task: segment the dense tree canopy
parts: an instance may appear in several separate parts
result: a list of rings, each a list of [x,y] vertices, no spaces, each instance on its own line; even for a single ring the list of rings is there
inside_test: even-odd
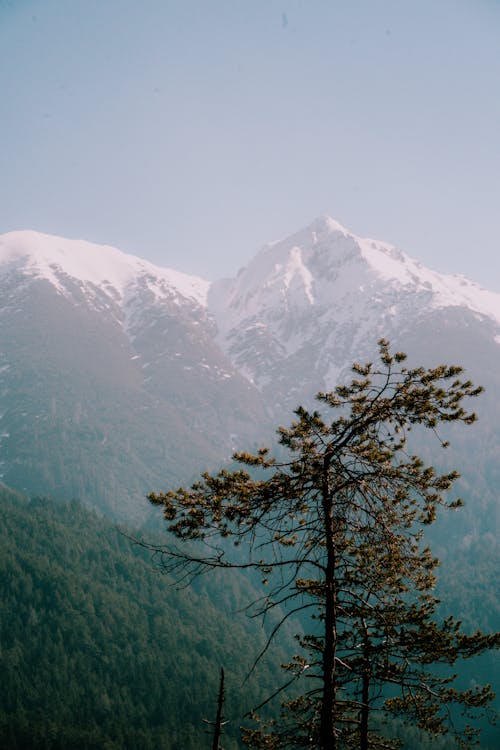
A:
[[[490,686],[457,689],[449,669],[458,659],[470,657],[499,644],[499,635],[465,634],[452,616],[440,621],[435,616],[437,601],[433,594],[437,561],[422,541],[422,528],[434,521],[439,507],[458,508],[462,502],[447,495],[458,474],[454,471],[440,474],[409,451],[409,431],[425,429],[445,448],[447,444],[439,436],[439,426],[449,422],[474,423],[475,415],[464,408],[464,400],[478,395],[482,390],[461,377],[461,368],[443,365],[432,369],[406,367],[404,353],[391,354],[387,341],[381,340],[379,364],[354,365],[353,382],[317,396],[322,410],[311,412],[299,407],[290,429],[279,428],[279,439],[286,458],[272,457],[265,447],[255,454],[239,453],[234,457],[244,468],[205,475],[190,488],[150,494],[151,503],[162,506],[169,531],[182,540],[200,540],[198,549],[171,546],[163,550],[165,568],[188,579],[209,568],[252,568],[258,570],[268,591],[255,605],[255,613],[266,614],[278,606],[286,609],[282,621],[294,614],[312,614],[311,628],[298,638],[302,650],[286,668],[289,682],[304,683],[296,697],[283,704],[281,720],[246,731],[246,741],[254,748],[313,747],[325,750],[395,746],[378,732],[378,713],[403,718],[437,736],[452,729],[463,744],[470,744],[475,733],[465,723],[451,721],[457,705],[465,715],[486,709],[493,695]]]
[[[241,690],[242,676],[251,667],[251,656],[241,649],[241,642],[265,643],[265,636],[257,625],[243,617],[236,622],[232,614],[241,598],[255,595],[255,589],[240,575],[222,587],[216,578],[188,591],[176,591],[164,576],[152,574],[150,556],[111,524],[78,504],[19,497],[0,486],[2,516],[0,524],[0,746],[3,750],[199,750],[209,743],[203,718],[214,718],[220,664],[225,665],[229,689],[224,713],[229,723],[224,729],[224,745],[227,750],[240,749],[239,720],[253,701],[265,698],[265,685],[280,678],[279,666],[264,668],[260,687],[254,679]],[[142,533],[151,544],[160,536]]]

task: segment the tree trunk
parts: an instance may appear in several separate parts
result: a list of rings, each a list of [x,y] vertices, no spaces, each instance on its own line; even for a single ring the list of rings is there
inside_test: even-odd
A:
[[[369,692],[371,672],[369,642],[365,624],[364,622],[365,634],[363,646],[362,681],[361,711],[360,714],[360,750],[368,750],[368,730],[369,708]]]
[[[328,483],[329,460],[325,458],[322,494],[322,500],[326,549],[325,588],[325,611],[324,634],[323,663],[323,687],[320,723],[319,746],[320,750],[337,750],[337,730],[335,725],[337,684],[336,667],[337,629],[336,554],[334,537],[333,506]]]
[[[212,750],[219,750],[222,725],[223,718],[222,713],[224,698],[224,670],[221,666],[221,671],[219,691],[218,698],[216,719],[214,725],[214,732]]]

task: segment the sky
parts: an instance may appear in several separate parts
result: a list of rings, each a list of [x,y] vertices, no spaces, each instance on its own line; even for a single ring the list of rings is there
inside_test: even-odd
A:
[[[161,265],[210,279],[233,275],[267,242],[281,239],[326,213],[357,234],[391,242],[415,258],[441,272],[462,274],[500,293],[500,0],[97,0],[0,0],[0,232],[28,229],[111,244]]]

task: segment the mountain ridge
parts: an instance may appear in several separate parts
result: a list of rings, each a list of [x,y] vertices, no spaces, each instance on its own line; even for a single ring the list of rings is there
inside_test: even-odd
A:
[[[321,217],[286,239],[265,246],[236,277],[211,283],[148,263],[114,248],[27,231],[0,236],[0,480],[26,493],[43,492],[63,497],[78,497],[109,512],[134,516],[151,488],[188,482],[202,470],[225,463],[233,452],[269,442],[276,424],[287,424],[297,405],[314,408],[314,395],[349,377],[351,362],[373,360],[380,337],[409,353],[416,364],[463,363],[474,380],[496,390],[500,385],[500,297],[460,277],[447,277],[428,270],[389,244],[359,238],[328,217]],[[499,409],[492,398],[484,411],[493,416]]]
[[[193,276],[168,268],[163,268],[132,254],[128,254],[111,245],[92,243],[85,240],[70,239],[29,230],[19,230],[0,235],[0,267],[5,266],[11,269],[21,270],[30,277],[49,280],[61,294],[65,291],[61,276],[68,276],[84,284],[99,286],[116,298],[125,300],[130,287],[142,279],[157,278],[156,292],[160,297],[169,289],[175,289],[178,293],[203,305],[206,299],[209,283],[199,277]],[[28,263],[23,263],[28,258]]]
[[[57,276],[57,270],[80,281],[113,289],[124,297],[127,286],[140,277],[155,276],[183,296],[194,300],[203,306],[207,306],[207,297],[212,287],[249,276],[249,286],[262,281],[262,272],[255,280],[254,266],[267,262],[266,256],[284,248],[292,251],[292,259],[307,288],[311,281],[310,275],[300,262],[298,250],[309,241],[310,249],[318,245],[328,236],[337,239],[337,246],[333,250],[343,249],[338,239],[351,240],[351,260],[355,255],[371,264],[380,276],[401,282],[419,284],[427,289],[433,283],[441,286],[436,290],[442,296],[441,305],[466,304],[477,312],[488,316],[500,323],[500,294],[488,290],[461,274],[443,274],[432,270],[391,244],[376,239],[360,237],[329,216],[324,215],[316,219],[307,226],[281,240],[265,244],[249,263],[240,270],[235,278],[210,281],[144,260],[136,255],[126,253],[113,246],[79,239],[71,239],[32,230],[18,230],[0,234],[0,267],[23,268],[24,272],[50,281],[61,292],[61,283]],[[21,260],[34,255],[34,261],[23,267]],[[279,260],[271,258],[273,265],[280,265]],[[305,292],[309,302],[313,302],[310,293]],[[350,260],[345,254],[341,261]],[[89,257],[81,258],[86,252]]]
[[[315,300],[310,288],[313,277],[308,267],[312,261],[327,263],[322,269],[330,272],[329,282],[339,267],[351,264],[368,265],[380,279],[397,282],[402,286],[409,285],[418,290],[431,292],[438,296],[434,303],[436,307],[466,305],[477,312],[490,317],[500,324],[500,294],[484,289],[478,284],[459,274],[441,274],[423,265],[393,245],[382,241],[358,236],[327,216],[323,216],[297,232],[282,240],[265,245],[246,267],[242,268],[233,282],[234,290],[229,305],[235,307],[236,290],[244,300],[255,286],[270,287],[270,281],[256,268],[266,266],[269,275],[281,276],[283,283],[282,291],[288,288],[294,268],[302,279],[305,290],[304,298],[312,305]],[[362,284],[358,282],[358,290],[363,292]],[[291,264],[286,266],[287,256]],[[227,288],[229,280],[223,280]],[[322,278],[317,274],[316,282]]]

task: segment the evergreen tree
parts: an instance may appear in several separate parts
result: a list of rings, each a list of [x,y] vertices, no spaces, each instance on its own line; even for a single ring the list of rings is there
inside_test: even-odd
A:
[[[454,705],[467,714],[486,709],[493,695],[490,686],[459,690],[453,686],[454,676],[441,669],[499,644],[499,635],[465,634],[452,616],[439,623],[433,619],[437,602],[433,594],[437,561],[422,541],[422,528],[434,521],[438,507],[459,508],[461,500],[447,500],[447,494],[458,474],[454,471],[441,475],[408,450],[408,432],[414,427],[427,428],[446,447],[436,430],[444,423],[472,424],[476,416],[463,407],[464,398],[477,396],[482,390],[461,377],[461,368],[443,365],[432,369],[406,367],[404,353],[391,354],[386,340],[380,341],[380,364],[353,365],[355,377],[350,384],[317,395],[320,404],[335,412],[331,422],[318,411],[296,410],[297,419],[289,429],[279,428],[279,441],[288,454],[284,461],[271,456],[265,447],[255,455],[240,453],[234,457],[244,468],[205,475],[190,488],[150,494],[151,503],[162,506],[169,530],[180,539],[200,540],[202,547],[168,547],[163,550],[164,566],[187,578],[211,568],[253,568],[259,571],[269,591],[255,606],[255,613],[265,614],[276,607],[286,608],[281,623],[293,613],[312,613],[312,631],[298,638],[302,651],[287,667],[289,684],[299,679],[307,684],[298,696],[283,704],[281,720],[246,732],[246,742],[254,748],[314,747],[323,750],[396,746],[373,729],[377,712],[407,719],[436,736],[449,730]],[[452,729],[465,746],[473,742],[473,730],[460,724]],[[235,555],[229,540],[240,549]]]

